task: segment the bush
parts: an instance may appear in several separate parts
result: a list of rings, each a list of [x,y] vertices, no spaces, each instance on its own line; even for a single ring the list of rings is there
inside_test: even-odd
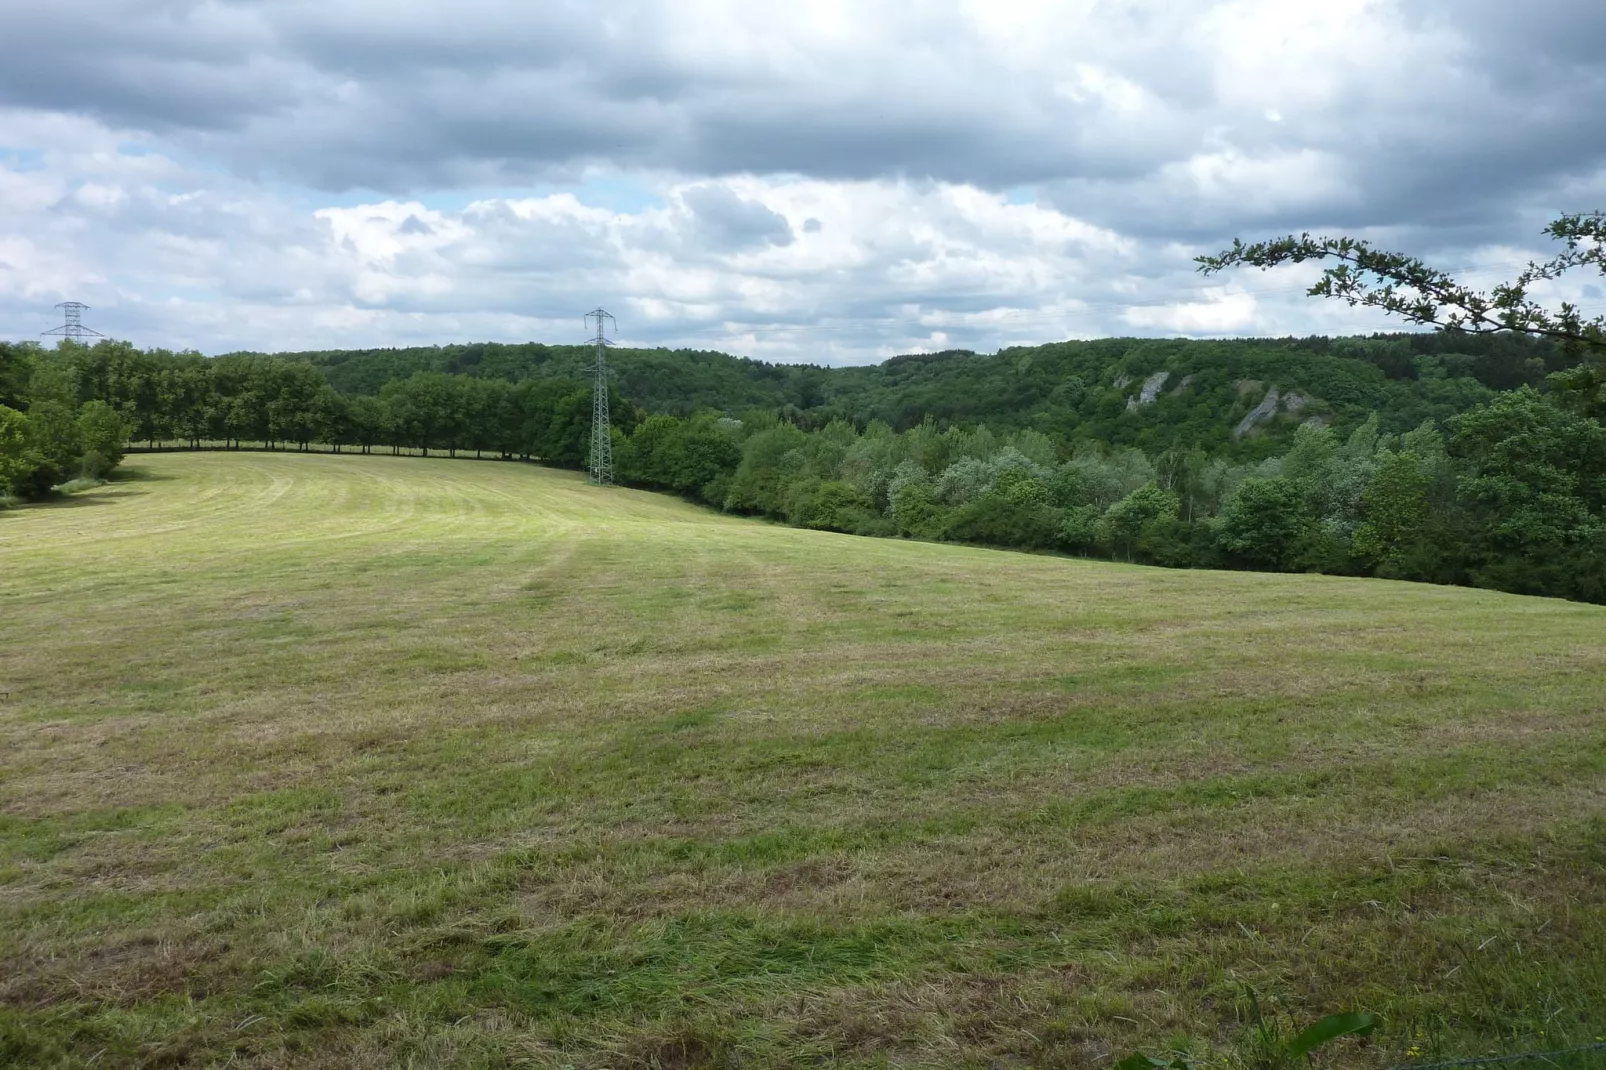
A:
[[[1606,529],[1597,529],[1592,537],[1561,549],[1539,554],[1500,558],[1473,571],[1471,578],[1476,585],[1517,594],[1552,596],[1606,605]]]
[[[1101,513],[1097,507],[1090,505],[1080,505],[1065,510],[1057,532],[1057,542],[1061,549],[1076,553],[1085,553],[1096,545],[1096,525]]]
[[[92,454],[103,458],[106,473],[123,460],[132,427],[127,419],[103,401],[93,400],[82,405],[76,420],[78,438],[86,458]]]
[[[930,480],[910,479],[901,483],[894,481],[890,499],[890,517],[897,531],[905,536],[936,538],[946,525],[948,515],[938,502]]]
[[[1131,560],[1145,535],[1156,523],[1176,520],[1181,503],[1175,494],[1151,482],[1136,489],[1108,508],[1096,524],[1094,534],[1098,543],[1117,555]]]
[[[1142,559],[1167,567],[1178,568],[1210,567],[1215,564],[1214,535],[1206,523],[1195,521],[1186,521],[1176,517],[1160,517],[1145,525],[1138,539],[1137,552]]]
[[[118,462],[97,451],[91,450],[80,459],[79,468],[82,478],[98,481],[103,481],[110,473]]]
[[[29,450],[26,417],[20,412],[0,405],[0,495],[8,495],[19,486],[35,466]]]
[[[1024,549],[1043,549],[1056,546],[1061,518],[1060,512],[1038,501],[1017,499],[994,493],[961,507],[952,514],[943,532],[946,539]]]
[[[1293,481],[1278,477],[1246,479],[1224,506],[1217,541],[1221,549],[1241,563],[1274,571],[1284,571],[1291,567],[1298,551],[1306,541],[1314,525],[1301,490]]]
[[[1046,483],[1050,503],[1058,507],[1067,508],[1088,504],[1092,496],[1086,475],[1079,470],[1066,465],[1055,471]]]
[[[992,493],[1011,502],[1027,505],[1042,506],[1050,504],[1050,493],[1048,488],[1028,470],[1021,468],[1009,468],[1000,472],[994,483]]]
[[[842,480],[824,481],[810,478],[793,484],[788,490],[786,501],[786,517],[790,523],[809,528],[850,533],[867,533],[876,528],[885,529],[891,525],[882,522],[869,497],[855,485]]]

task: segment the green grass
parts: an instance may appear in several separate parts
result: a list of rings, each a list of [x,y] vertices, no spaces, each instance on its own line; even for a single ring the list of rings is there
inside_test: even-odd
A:
[[[0,1064],[326,1066],[1099,1066],[1137,1047],[1250,1057],[1253,1004],[1291,1026],[1346,1008],[1385,1015],[1379,1035],[1322,1061],[1361,1066],[1591,1041],[1606,1020],[1606,609],[1478,591],[1307,576],[1181,572],[803,531],[750,522],[524,465],[389,457],[174,454],[138,457],[126,479],[57,504],[0,513],[0,970]]]

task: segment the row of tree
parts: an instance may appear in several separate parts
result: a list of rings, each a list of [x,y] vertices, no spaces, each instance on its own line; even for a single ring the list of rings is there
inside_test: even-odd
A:
[[[204,443],[236,448],[243,443],[303,450],[315,445],[366,452],[377,449],[488,453],[578,468],[584,461],[591,420],[591,386],[576,379],[546,378],[516,382],[426,371],[384,384],[378,395],[347,396],[336,391],[313,365],[301,360],[253,356],[205,357],[135,349],[125,343],[105,342],[89,347],[66,344],[53,351],[14,346],[5,350],[33,382],[50,381],[52,394],[75,405],[102,403],[125,420],[128,437],[151,446],[177,441],[198,448]],[[613,404],[623,431],[635,427],[637,411],[621,398]]]

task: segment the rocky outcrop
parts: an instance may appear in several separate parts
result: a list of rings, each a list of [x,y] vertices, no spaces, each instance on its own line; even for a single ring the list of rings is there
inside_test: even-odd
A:
[[[1272,386],[1259,404],[1244,417],[1234,430],[1233,437],[1237,439],[1249,434],[1257,425],[1270,419],[1277,413],[1281,397],[1277,386]]]
[[[1283,395],[1274,384],[1268,390],[1261,402],[1241,420],[1232,434],[1235,439],[1254,433],[1258,426],[1271,420],[1280,413],[1291,415],[1297,414],[1312,405],[1314,399],[1293,390]],[[1320,416],[1312,416],[1303,421],[1321,426],[1325,423]],[[1241,391],[1244,383],[1239,384]]]
[[[1171,373],[1167,371],[1159,371],[1147,378],[1141,388],[1138,400],[1138,405],[1146,405],[1154,403],[1160,391],[1169,379]]]

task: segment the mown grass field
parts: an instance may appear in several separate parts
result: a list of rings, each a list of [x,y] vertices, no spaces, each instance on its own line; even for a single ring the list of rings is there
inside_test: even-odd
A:
[[[1249,1058],[1252,1006],[1290,1026],[1344,1008],[1385,1015],[1377,1037],[1323,1054],[1324,1065],[1360,1066],[1588,1042],[1606,1028],[1606,609],[1495,593],[1320,577],[1182,572],[800,531],[711,514],[658,495],[586,487],[577,477],[514,464],[386,457],[178,454],[132,458],[129,479],[64,503],[0,513],[0,1065],[471,1066],[1101,1066],[1139,1046]]]

